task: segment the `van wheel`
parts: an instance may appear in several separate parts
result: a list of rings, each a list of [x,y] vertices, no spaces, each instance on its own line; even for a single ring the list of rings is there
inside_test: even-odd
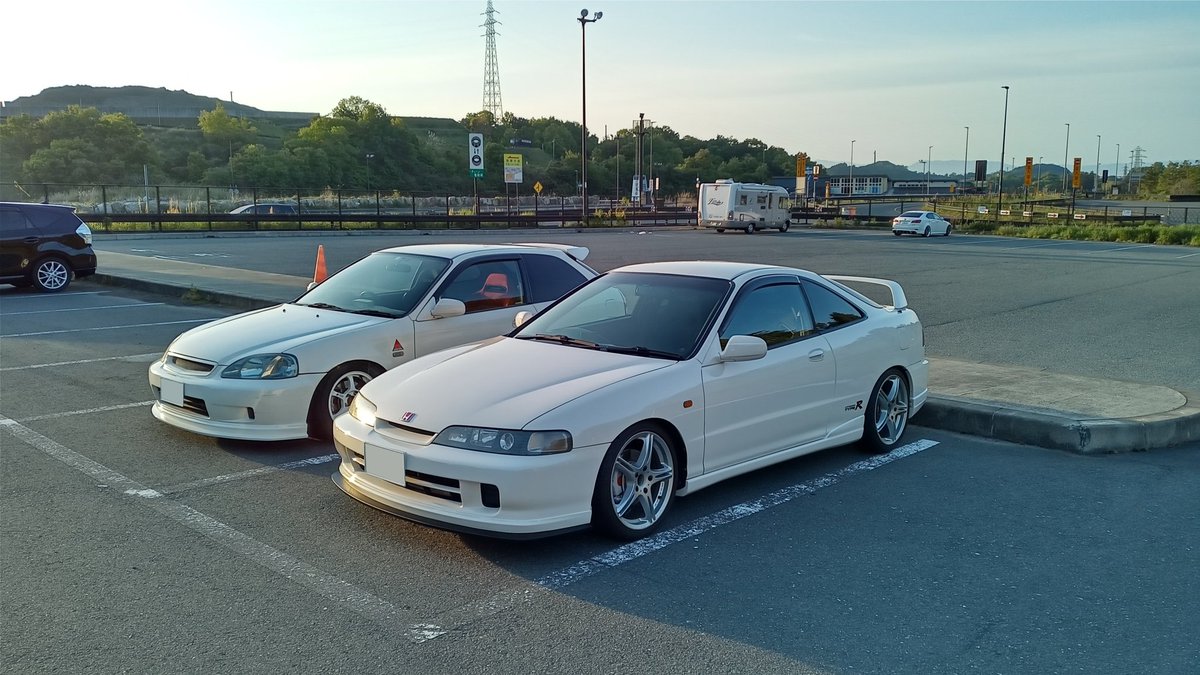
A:
[[[311,401],[308,419],[309,435],[320,440],[331,440],[333,436],[333,419],[339,415],[348,411],[351,400],[366,383],[384,373],[383,369],[371,363],[356,362],[343,364],[330,371],[319,383]]]
[[[748,223],[745,229],[746,234],[753,234],[755,231],[755,227],[754,223]]]
[[[790,223],[785,223],[777,229],[781,233],[786,233],[789,229],[790,227]]]
[[[32,282],[41,292],[57,292],[67,287],[73,277],[72,271],[60,258],[50,257],[39,262],[32,271]]]
[[[722,233],[726,230],[723,228],[716,228],[716,232],[718,233]]]

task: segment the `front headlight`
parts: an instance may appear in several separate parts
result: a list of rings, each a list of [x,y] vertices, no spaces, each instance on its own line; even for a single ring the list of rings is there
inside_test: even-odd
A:
[[[224,369],[221,376],[225,378],[238,379],[282,379],[295,377],[299,374],[298,362],[296,358],[289,354],[258,354],[239,359]]]
[[[451,426],[442,431],[435,439],[434,443],[458,448],[502,454],[521,455],[542,455],[569,452],[572,448],[572,439],[570,433],[562,430],[544,431],[528,431],[484,428],[464,426]]]
[[[348,412],[353,418],[366,425],[375,428],[377,407],[360,392],[355,395],[351,402]]]

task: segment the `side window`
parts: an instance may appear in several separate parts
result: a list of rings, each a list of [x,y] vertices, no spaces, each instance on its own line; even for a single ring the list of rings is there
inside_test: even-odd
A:
[[[719,334],[722,348],[732,335],[750,335],[762,338],[770,348],[791,342],[814,332],[805,299],[797,283],[782,283],[757,288],[744,293],[738,297]]]
[[[7,235],[18,236],[27,231],[32,229],[30,224],[20,210],[13,208],[0,209],[0,233]]]
[[[441,296],[460,300],[465,304],[467,313],[483,311],[517,305],[527,304],[521,278],[519,264],[514,260],[494,260],[467,264],[458,271]]]
[[[528,254],[523,259],[529,279],[530,286],[528,294],[528,302],[539,303],[553,301],[582,284],[586,279],[584,275],[565,261],[553,255]]]
[[[738,204],[744,206],[748,204],[748,196],[745,194],[740,194]]]
[[[816,330],[826,330],[856,322],[864,318],[863,313],[856,307],[832,291],[818,284],[804,280],[803,285],[810,304],[815,322]]]

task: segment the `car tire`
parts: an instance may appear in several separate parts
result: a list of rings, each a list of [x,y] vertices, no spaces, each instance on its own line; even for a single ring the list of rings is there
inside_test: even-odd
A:
[[[41,260],[36,264],[31,273],[31,282],[40,292],[57,292],[67,288],[74,276],[73,271],[62,259],[51,256]]]
[[[631,427],[619,435],[610,446],[600,467],[594,488],[592,503],[592,526],[604,533],[619,540],[631,541],[647,536],[661,527],[664,518],[674,500],[677,453],[671,438],[659,424],[644,422]]]
[[[790,227],[790,223],[785,223],[777,229],[781,233],[786,233],[789,229]]]
[[[948,224],[944,233],[943,236],[948,237],[949,237],[951,233],[952,228],[953,227]]]
[[[744,230],[746,234],[753,234],[755,231],[755,224],[751,222],[747,224]]]
[[[872,389],[865,408],[863,443],[864,449],[872,453],[884,453],[889,451],[899,443],[907,426],[911,404],[909,385],[904,373],[899,368],[893,368],[882,374]]]
[[[331,440],[333,436],[333,418],[347,411],[354,395],[368,382],[384,372],[382,368],[374,364],[362,362],[352,362],[340,365],[327,373],[317,386],[310,404],[308,420],[309,436],[321,440]]]
[[[718,233],[722,233],[726,230],[723,228],[716,228],[716,232]]]
[[[930,227],[926,225],[923,231],[922,236],[925,237],[929,237],[931,232]]]
[[[902,233],[898,231],[893,231],[892,234],[897,237],[900,237]]]

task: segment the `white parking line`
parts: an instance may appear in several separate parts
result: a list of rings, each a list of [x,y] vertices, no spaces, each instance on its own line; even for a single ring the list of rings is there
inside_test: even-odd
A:
[[[114,405],[81,410],[52,413],[28,417],[19,419],[19,422],[23,423],[65,417],[127,409],[152,405],[155,401],[151,400],[132,403]]]
[[[1200,253],[1194,253],[1180,256],[1176,256],[1177,259],[1188,258],[1200,255]]]
[[[340,456],[336,453],[275,465],[260,467],[240,472],[202,479],[165,488],[159,491],[163,495],[176,494],[204,487],[252,478],[297,468],[318,465],[337,460]]]
[[[87,311],[104,309],[123,308],[136,308],[156,306],[162,305],[167,303],[155,302],[157,303],[134,303],[118,305],[72,308],[28,311],[5,313],[4,316],[10,316],[34,314],[45,313],[53,313],[75,311]]]
[[[6,302],[18,300],[39,299],[46,299],[49,297],[59,298],[92,295],[108,294],[112,291],[90,291],[86,292],[61,292],[50,296],[40,293],[35,294],[11,295],[3,297]]]
[[[196,323],[204,323],[215,320],[223,317],[213,317],[213,318],[136,324],[128,324],[124,325],[74,329],[69,329],[11,334],[6,334],[2,337],[26,337],[46,335],[111,330],[157,326]]]
[[[1089,255],[1099,253],[1111,252],[1118,251],[1134,249],[1151,247],[1153,245],[1146,244],[1141,245],[1137,245],[1114,248],[1109,249],[1105,249],[1094,251],[1090,251],[1085,254]]]
[[[308,588],[326,598],[386,627],[400,628],[402,635],[413,642],[424,642],[443,633],[441,627],[425,624],[404,624],[405,617],[395,605],[339,578],[255,539],[203,513],[172,499],[143,497],[158,497],[159,493],[0,414],[0,429],[12,434],[15,438],[95,480],[101,488],[115,490],[198,533],[270,571]]]
[[[1008,248],[998,249],[998,251],[1025,250],[1025,249],[1064,245],[1066,244],[1077,243],[1072,241],[1057,241],[1031,245],[1010,247]]]
[[[861,472],[872,470],[938,445],[937,441],[922,439],[893,450],[889,453],[868,458],[816,479],[777,490],[758,499],[732,506],[714,514],[684,524],[645,539],[620,546],[600,555],[577,562],[563,569],[534,580],[534,587],[522,586],[499,592],[485,599],[439,614],[435,624],[447,632],[481,619],[498,614],[602,572],[611,570],[675,543],[699,536],[718,527],[813,493]]]
[[[105,357],[92,359],[87,359],[28,365],[22,366],[13,366],[0,368],[0,372],[67,366],[110,361],[145,362],[151,361],[161,356],[162,352],[151,353],[122,356]]]

